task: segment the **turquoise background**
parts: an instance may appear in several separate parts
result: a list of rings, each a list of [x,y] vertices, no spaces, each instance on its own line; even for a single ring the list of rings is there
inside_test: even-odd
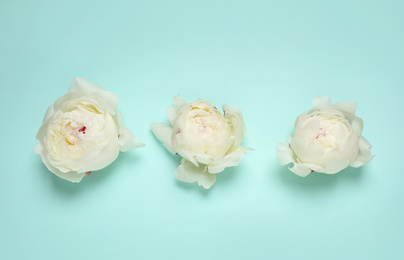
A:
[[[404,14],[404,1],[194,1],[32,1],[6,0],[0,2],[0,59],[1,113],[0,250],[0,259],[404,259],[404,175],[401,165],[403,160]],[[47,170],[39,157],[33,153],[36,135],[47,107],[66,92],[71,80],[77,76],[85,77],[118,95],[124,122],[147,147],[124,153],[111,165],[76,184],[60,179]],[[168,122],[165,109],[177,93],[190,102],[202,97],[219,107],[223,104],[237,105],[243,111],[248,132],[243,144],[256,150],[247,154],[239,166],[222,172],[210,190],[177,181],[173,175],[181,157],[169,154],[148,128],[151,122]],[[298,177],[276,162],[275,147],[291,133],[296,116],[311,108],[312,95],[329,95],[333,101],[353,100],[359,103],[358,114],[365,122],[364,136],[373,144],[374,161],[359,169],[350,168],[336,175],[312,174],[305,178]]]

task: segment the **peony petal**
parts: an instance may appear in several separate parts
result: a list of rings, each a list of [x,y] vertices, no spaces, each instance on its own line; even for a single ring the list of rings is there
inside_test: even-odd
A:
[[[359,150],[357,158],[350,164],[350,166],[355,167],[359,167],[367,163],[373,159],[375,155],[371,155],[371,151],[372,147],[370,143],[363,137],[361,136],[359,140]]]
[[[320,172],[328,174],[333,174],[337,173],[346,168],[349,166],[349,160],[345,160],[341,159],[343,160],[338,160],[330,161],[327,166],[323,171],[318,171]]]
[[[223,105],[222,108],[224,112],[225,116],[229,121],[229,124],[232,129],[232,131],[234,135],[234,139],[235,145],[239,145],[241,143],[245,136],[247,130],[246,129],[244,121],[242,112],[238,107],[230,105]]]
[[[97,93],[103,104],[107,103],[115,109],[117,108],[119,103],[118,101],[118,97],[114,94],[111,92],[104,89],[98,85],[83,78],[78,77],[72,80],[71,84],[68,90],[68,92],[76,92],[81,93],[82,96],[89,95],[87,94]]]
[[[49,170],[59,177],[66,180],[77,183],[80,182],[85,175],[85,173],[79,173],[71,171],[65,172],[60,171],[59,169],[55,167],[46,159],[47,155],[47,152],[43,147],[41,143],[40,143],[34,148],[34,152],[39,155],[40,155],[43,162],[48,169]]]
[[[357,108],[357,103],[354,101],[339,101],[341,102],[337,102],[332,106],[335,108],[341,111],[353,114],[354,115],[355,115]]]
[[[87,80],[87,79],[79,77],[77,77],[72,80],[68,90],[68,92],[81,92],[85,94],[88,94],[93,92],[97,92],[101,90],[103,90],[103,88],[96,84]]]
[[[362,132],[364,125],[363,120],[359,117],[354,114],[347,112],[343,112],[343,113],[345,117],[349,122],[354,130],[356,131],[359,136],[363,133]]]
[[[63,154],[57,155],[54,153],[47,154],[47,160],[56,168],[63,172],[67,172],[71,171],[78,172],[96,171],[105,167],[112,163],[116,159],[119,154],[120,145],[119,142],[117,129],[113,117],[108,114],[105,115],[106,121],[102,133],[97,141],[97,145],[89,147],[84,154],[79,157],[73,157],[68,154]]]
[[[326,96],[314,96],[313,99],[313,104],[312,104],[314,108],[319,108],[331,106],[330,98]]]
[[[160,140],[163,144],[172,154],[176,154],[177,153],[174,148],[172,144],[173,130],[172,126],[168,124],[162,123],[151,123],[150,127],[156,138]]]
[[[92,149],[88,151],[85,155],[79,158],[63,161],[59,168],[62,172],[61,166],[76,172],[82,172],[95,171],[100,170],[106,167],[116,160],[119,154],[119,142],[117,138],[112,138],[101,151],[97,149]],[[56,166],[57,168],[56,163],[52,163]]]
[[[43,147],[41,143],[41,142],[37,144],[34,148],[34,153],[40,155],[41,155],[43,151]]]
[[[45,114],[43,121],[44,122],[53,116],[55,113],[54,105],[52,104],[53,105],[49,106]]]
[[[339,159],[341,160],[333,160],[329,162],[325,168],[322,167],[314,164],[304,163],[302,164],[305,166],[312,169],[313,171],[321,173],[329,174],[333,174],[337,173],[346,168],[349,166],[349,160],[343,159]]]
[[[137,139],[136,139],[134,135],[128,128],[124,127],[122,127],[120,131],[119,137],[120,151],[125,152],[129,150],[134,149],[141,147],[144,147],[145,145]]]
[[[182,159],[181,164],[176,168],[175,173],[176,178],[181,181],[189,183],[197,182],[198,184],[206,189],[209,189],[216,180],[216,176],[215,174],[211,174],[206,171],[204,166],[196,167],[195,165],[188,161],[184,159]]]
[[[350,117],[346,115],[346,116],[350,122],[352,127],[357,133],[360,137],[362,135],[362,131],[363,131],[364,124],[362,119],[356,116]]]
[[[184,106],[188,104],[180,95],[173,97],[173,104],[175,105],[167,107],[166,111],[169,119],[172,125],[174,125],[174,123],[176,120],[179,112]]]
[[[278,162],[282,165],[285,165],[290,163],[293,162],[293,153],[290,147],[289,143],[285,142],[281,142],[277,144],[276,150],[276,154]]]
[[[85,173],[69,172],[65,173],[58,171],[55,167],[55,170],[52,170],[50,169],[54,174],[63,179],[76,183],[80,182],[85,176]]]
[[[294,165],[291,169],[289,166],[289,170],[296,174],[297,175],[303,177],[305,177],[312,172],[312,170],[304,165],[299,163],[294,163]]]
[[[251,151],[253,149],[249,148],[240,147],[235,149],[238,149],[232,152],[231,152],[224,157],[222,158],[214,158],[214,160],[208,164],[208,168],[207,168],[209,172],[210,173],[214,174],[222,172],[225,168],[237,166],[241,161],[247,151]]]

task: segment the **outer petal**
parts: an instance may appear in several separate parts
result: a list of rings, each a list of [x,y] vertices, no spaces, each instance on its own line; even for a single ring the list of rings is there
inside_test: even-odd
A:
[[[134,149],[141,147],[144,147],[145,145],[137,139],[136,139],[134,135],[128,128],[124,127],[123,126],[120,130],[119,137],[120,151],[125,152],[129,150]]]
[[[80,182],[85,175],[85,173],[79,173],[71,171],[69,172],[62,172],[51,164],[50,164],[46,158],[46,153],[41,143],[39,143],[34,149],[35,153],[41,156],[43,162],[48,169],[56,175],[63,179],[65,179],[69,181],[77,183]]]
[[[285,165],[290,163],[294,161],[293,158],[293,153],[289,145],[289,143],[285,142],[279,142],[276,148],[277,158],[278,161],[281,165]]]
[[[76,183],[80,182],[85,176],[85,173],[69,172],[64,173],[55,168],[52,168],[52,166],[48,167],[50,166],[46,165],[50,171],[52,171],[54,174],[63,179]]]
[[[210,173],[214,174],[222,172],[225,168],[230,167],[237,166],[241,161],[247,151],[251,151],[252,149],[251,148],[237,147],[238,148],[233,148],[234,150],[227,154],[225,157],[221,158],[217,158],[212,162],[209,163],[207,168],[209,172]]]
[[[349,160],[343,159],[339,160],[334,160],[329,162],[325,168],[322,167],[314,164],[304,163],[301,164],[303,165],[313,170],[313,171],[328,174],[333,174],[337,173],[346,168],[349,166]]]
[[[312,172],[312,170],[304,165],[303,164],[295,163],[293,167],[288,169],[297,175],[303,177],[305,177]]]
[[[105,145],[101,151],[97,149],[91,149],[83,156],[76,159],[73,158],[69,159],[65,158],[65,160],[61,161],[51,161],[52,165],[57,168],[62,172],[67,172],[72,171],[81,173],[91,171],[96,171],[102,169],[106,167],[116,160],[119,154],[119,146],[118,139],[112,139]]]
[[[372,147],[370,143],[363,137],[361,136],[359,140],[359,150],[357,158],[350,164],[350,166],[355,167],[359,167],[367,163],[373,159],[375,155],[371,155],[371,151]]]
[[[175,105],[167,107],[166,111],[169,119],[171,123],[171,125],[174,125],[178,115],[178,113],[184,106],[188,104],[189,103],[185,100],[179,95],[173,98],[173,104]]]
[[[80,78],[80,77],[72,80],[71,84],[68,90],[68,92],[77,92],[81,93],[82,96],[87,95],[93,93],[97,93],[104,104],[105,101],[106,102],[114,108],[118,108],[118,97],[114,94],[111,92],[104,89],[98,85],[87,80],[88,79]]]
[[[84,94],[88,94],[93,92],[97,92],[101,90],[103,90],[103,88],[96,84],[87,80],[87,79],[79,77],[77,77],[72,80],[68,90],[68,92],[81,92]]]
[[[45,114],[43,121],[44,122],[50,118],[55,114],[55,109],[53,104],[49,106]]]
[[[232,129],[235,138],[234,139],[235,145],[239,145],[241,143],[245,136],[247,130],[246,129],[244,121],[242,112],[238,107],[230,105],[223,105],[222,108],[225,114],[225,118],[229,119],[229,124]]]
[[[321,108],[331,106],[330,98],[326,96],[314,96],[313,99],[313,104],[312,104],[314,108]]]
[[[123,126],[122,118],[119,112],[118,112],[114,114],[113,118],[117,126],[118,130],[119,137],[120,151],[125,152],[129,150],[134,149],[141,147],[144,147],[145,145],[137,139],[135,137],[133,133],[127,128]]]
[[[354,115],[355,115],[357,108],[357,103],[353,101],[339,101],[341,102],[337,102],[332,106],[335,108],[341,111],[353,114]]]
[[[151,123],[150,127],[156,138],[160,140],[163,144],[172,154],[176,154],[177,153],[174,148],[172,144],[173,130],[172,126],[168,124],[162,123]]]
[[[206,189],[209,189],[216,180],[216,176],[215,174],[211,174],[206,171],[204,166],[198,167],[188,161],[184,159],[182,159],[181,164],[176,168],[175,173],[176,178],[181,181],[189,183],[197,182],[198,184]]]
[[[344,115],[346,118],[350,123],[353,129],[357,132],[359,136],[361,135],[363,130],[364,124],[362,119],[354,114],[346,112],[344,112]]]

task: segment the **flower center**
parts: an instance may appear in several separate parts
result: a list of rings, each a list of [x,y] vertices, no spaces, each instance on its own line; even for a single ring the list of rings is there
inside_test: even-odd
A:
[[[71,126],[71,122],[69,122],[66,126],[67,131],[65,132],[64,137],[65,137],[65,141],[69,146],[73,146],[77,143],[77,139],[79,139],[79,134],[85,134],[86,128],[86,126],[82,126],[81,128]]]
[[[181,113],[174,127],[178,128],[178,132],[174,139],[174,143],[182,144],[185,149],[194,153],[207,154],[216,157],[224,156],[229,149],[232,143],[230,139],[231,131],[223,115],[214,108],[202,102],[198,102],[190,105]]]

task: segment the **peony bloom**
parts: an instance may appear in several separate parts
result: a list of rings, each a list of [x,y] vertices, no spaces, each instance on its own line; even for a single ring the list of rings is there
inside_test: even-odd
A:
[[[48,169],[61,178],[74,182],[80,182],[84,176],[93,171],[99,170],[111,164],[117,157],[120,151],[125,151],[143,146],[145,145],[137,140],[131,131],[122,125],[122,120],[120,115],[117,111],[118,103],[118,99],[116,95],[83,78],[77,78],[72,81],[67,94],[64,95],[57,99],[54,104],[49,107],[44,118],[43,123],[38,132],[36,138],[40,142],[34,149],[35,153],[41,156],[42,160]]]
[[[293,138],[289,136],[289,143],[283,142],[279,143],[277,147],[277,159],[282,166],[293,162],[294,166],[290,170],[296,174],[303,177],[314,171],[329,174],[334,174],[350,166],[355,167],[359,167],[367,163],[374,157],[371,153],[371,144],[362,136],[363,124],[363,120],[355,115],[357,106],[356,102],[350,101],[345,101],[332,104],[329,98],[324,96],[314,96],[312,109],[302,114],[296,119],[295,126],[295,130]]]
[[[183,158],[180,164],[175,171],[176,179],[190,183],[196,182],[208,190],[216,180],[216,174],[221,172],[227,167],[237,166],[240,162],[246,152],[253,149],[242,147],[240,144],[244,138],[246,131],[242,113],[240,109],[234,106],[226,105],[223,106],[224,115],[215,107],[207,101],[199,99],[191,103],[186,102],[182,97],[176,96],[173,100],[174,106],[167,107],[167,112],[171,125],[163,123],[151,123],[151,129],[155,135],[171,153],[181,155]]]

